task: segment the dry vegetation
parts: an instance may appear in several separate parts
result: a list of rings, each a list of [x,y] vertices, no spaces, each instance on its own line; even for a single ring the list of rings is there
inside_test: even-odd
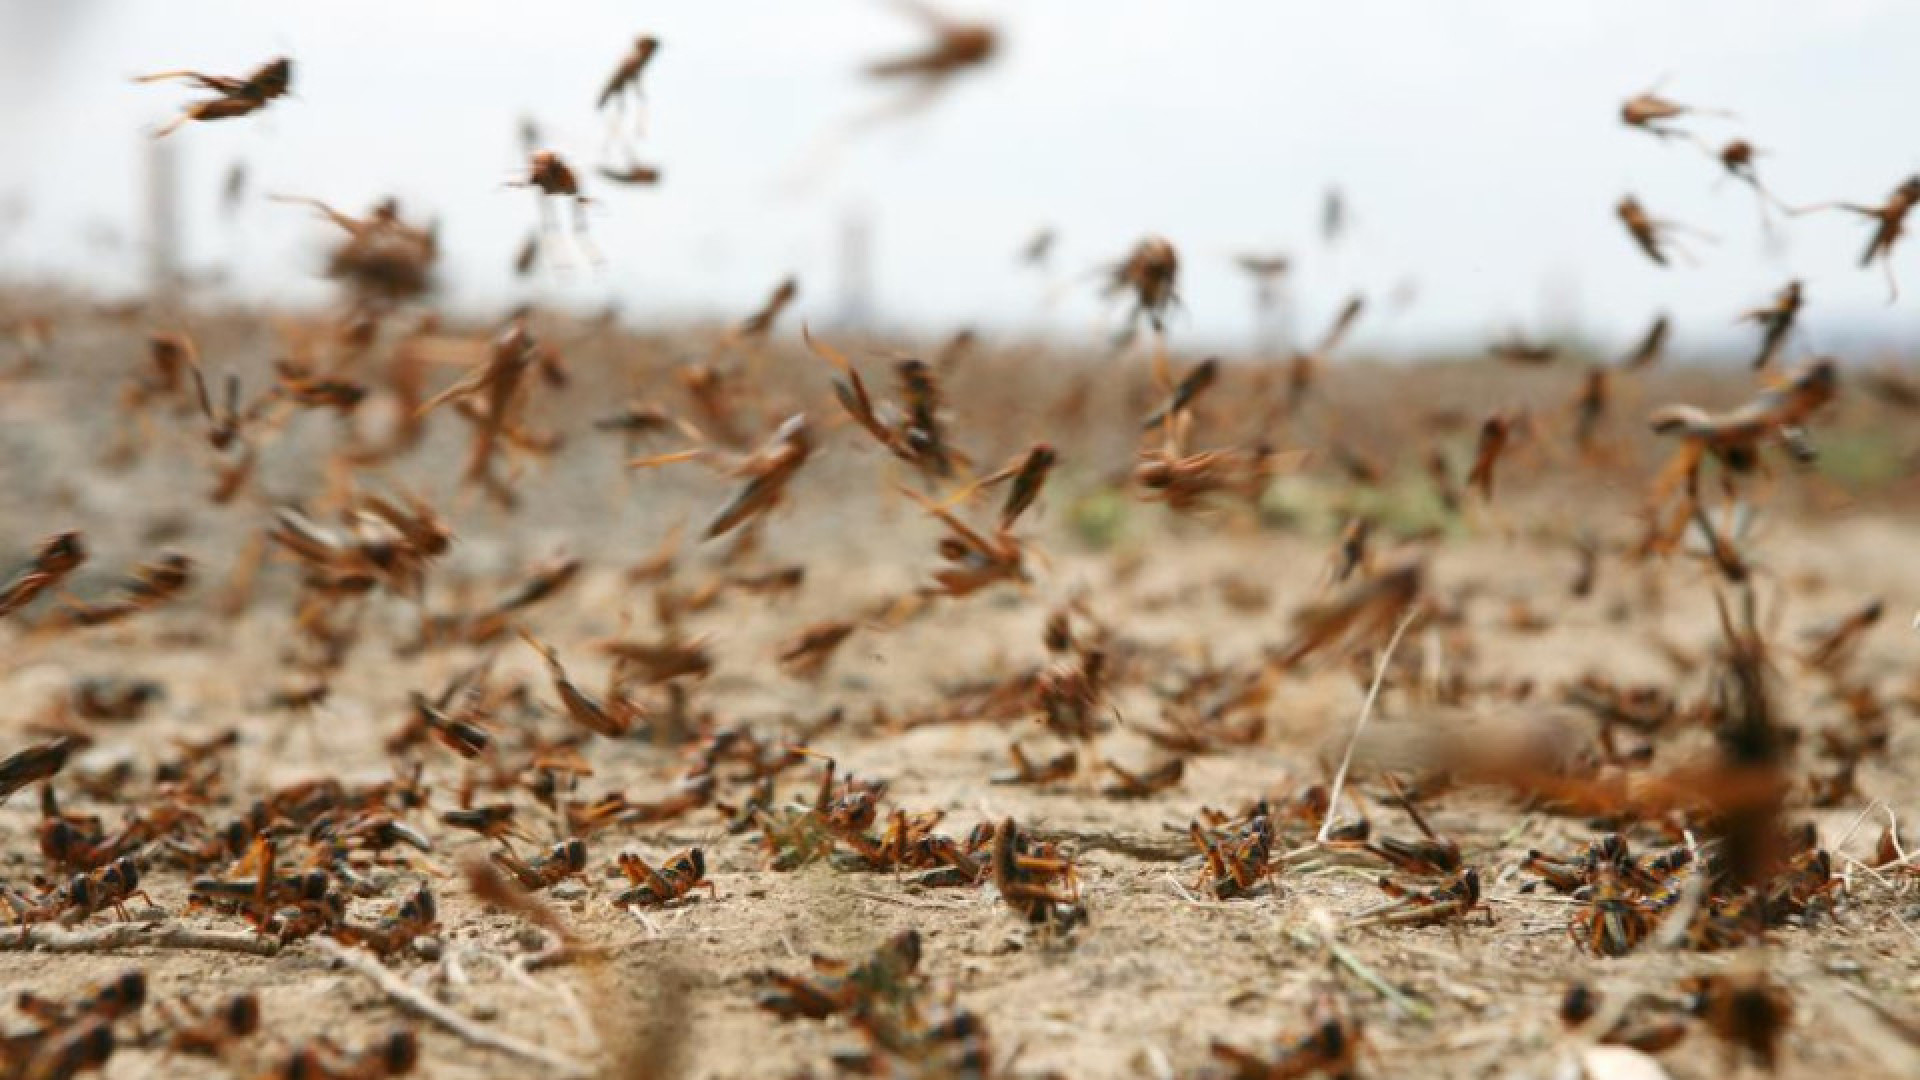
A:
[[[1032,581],[919,601],[938,533],[886,479],[917,488],[911,469],[839,417],[827,366],[785,343],[731,360],[764,373],[733,400],[744,432],[803,410],[820,445],[749,549],[692,539],[732,484],[694,471],[625,469],[627,453],[669,453],[685,436],[595,431],[610,402],[640,394],[675,417],[698,413],[675,373],[689,346],[536,315],[526,333],[564,346],[567,383],[533,391],[523,422],[567,437],[551,454],[512,456],[512,512],[459,480],[467,433],[435,416],[411,454],[349,471],[341,447],[379,444],[397,414],[377,375],[421,338],[390,330],[334,374],[368,380],[369,398],[345,418],[301,409],[260,441],[258,472],[227,505],[205,501],[219,469],[186,379],[173,398],[101,410],[99,388],[149,378],[151,311],[102,313],[35,298],[55,329],[32,367],[17,356],[6,396],[5,546],[25,557],[51,531],[81,531],[88,561],[7,621],[7,745],[83,740],[51,785],[64,815],[97,816],[105,845],[136,819],[162,830],[126,844],[146,892],[128,910],[33,924],[26,942],[55,951],[0,953],[8,983],[60,1000],[139,968],[155,1002],[257,995],[264,1028],[198,1069],[257,1073],[321,1032],[356,1047],[418,1021],[316,942],[382,926],[422,886],[437,898],[437,923],[382,961],[410,987],[474,1023],[597,1069],[656,1024],[676,1037],[633,1068],[714,1076],[821,1072],[874,1021],[779,1019],[755,1006],[816,954],[858,962],[901,930],[919,934],[918,1010],[977,1017],[990,1067],[1017,1075],[1193,1072],[1214,1038],[1253,1049],[1306,1032],[1322,998],[1365,1033],[1364,1074],[1548,1071],[1576,1045],[1556,1012],[1576,980],[1658,1022],[1685,1023],[1683,975],[1766,969],[1793,993],[1780,1068],[1877,1070],[1911,1049],[1899,1026],[1915,1004],[1909,874],[1871,868],[1913,762],[1905,628],[1883,624],[1838,658],[1818,658],[1806,633],[1875,599],[1911,596],[1919,573],[1898,556],[1914,439],[1897,407],[1845,390],[1813,433],[1897,462],[1895,484],[1773,459],[1758,516],[1739,541],[1751,584],[1726,583],[1696,536],[1667,556],[1641,556],[1640,496],[1664,449],[1640,422],[1655,401],[1736,402],[1745,379],[1681,371],[1624,377],[1586,455],[1574,445],[1575,371],[1336,365],[1297,416],[1266,429],[1280,446],[1319,448],[1248,501],[1220,495],[1181,515],[1143,499],[1127,468],[1139,422],[1160,398],[1146,352],[1111,356],[982,345],[945,365],[945,427],[981,473],[1044,435],[1060,463],[1018,526]],[[1427,746],[1448,732],[1524,730],[1572,762],[1650,776],[1714,757],[1710,710],[1722,643],[1713,603],[1750,586],[1762,605],[1775,715],[1799,737],[1781,817],[1819,825],[1839,886],[1735,948],[1600,957],[1568,935],[1584,903],[1536,882],[1528,851],[1573,854],[1618,827],[1638,854],[1713,840],[1710,806],[1678,806],[1663,817],[1567,812],[1511,784],[1442,786]],[[976,825],[1011,819],[1073,864],[1076,917],[1032,924],[1002,896],[982,847],[970,879],[932,855],[903,869],[865,868],[854,841],[808,825],[825,759],[884,790],[867,829],[877,843],[895,807],[966,849]],[[314,569],[277,543],[243,595],[233,577],[288,505],[334,533],[351,491],[421,495],[454,538],[421,579],[326,601],[327,631],[300,628]],[[1349,925],[1387,897],[1374,882],[1391,864],[1340,837],[1364,816],[1375,840],[1420,841],[1388,784],[1414,785],[1422,818],[1477,872],[1486,912],[1428,927]],[[1405,563],[1423,565],[1412,623],[1393,656],[1326,845],[1315,845],[1331,781],[1386,639],[1375,629],[1285,664],[1302,616]],[[191,901],[194,879],[247,877],[223,830],[291,791],[319,800],[270,834],[280,863],[335,873],[346,921],[301,928],[298,907],[221,913]],[[544,889],[553,925],[476,897],[461,868],[490,850],[532,859],[569,833],[585,834],[585,872]],[[205,315],[189,320],[202,362],[252,387],[273,379],[271,360],[326,325]],[[193,559],[193,584],[166,604],[102,627],[58,627],[65,597],[106,604],[124,570],[169,549]],[[1269,799],[1272,871],[1214,890],[1188,823],[1237,818]],[[1494,500],[1463,492],[1454,510],[1422,459],[1432,444],[1463,478],[1489,397],[1530,416],[1501,458]],[[1230,361],[1188,410],[1195,432],[1241,431],[1283,392],[1277,367]],[[580,560],[575,578],[474,641],[419,642],[438,615],[476,611],[556,557]],[[28,784],[4,808],[8,888],[27,898],[65,878],[43,853],[47,826]],[[486,691],[457,705],[489,742],[472,761],[450,740],[401,740],[428,700],[479,664]],[[632,851],[654,864],[696,848],[714,888],[636,904],[614,856]],[[421,1068],[434,1075],[484,1075],[524,1064],[427,1022]],[[542,658],[513,629],[546,643],[614,725],[603,736],[568,714]],[[173,1023],[149,1016],[129,1026],[109,1074],[152,1067]],[[850,627],[816,672],[778,661],[804,629],[826,621]],[[487,339],[442,329],[428,391],[452,385]],[[1676,1075],[1715,1074],[1724,1048],[1697,1031],[1662,1057]],[[445,822],[459,807],[512,806],[514,831],[493,840]],[[1077,769],[1044,783],[1008,784],[1016,744],[1034,768],[1071,753]],[[1639,692],[1651,700],[1630,722],[1602,723],[1593,695]],[[894,393],[884,360],[840,342],[882,400]],[[1851,742],[1862,741],[1852,789],[1823,788]],[[608,694],[610,638],[642,658]],[[155,770],[228,732],[179,782]],[[420,834],[429,851],[368,831],[388,819]],[[998,493],[961,509],[990,531]],[[1178,779],[1156,788],[1142,775],[1177,760]],[[595,961],[552,965],[563,940]],[[1600,730],[1622,765],[1598,764]],[[1074,643],[1045,640],[1062,615]]]

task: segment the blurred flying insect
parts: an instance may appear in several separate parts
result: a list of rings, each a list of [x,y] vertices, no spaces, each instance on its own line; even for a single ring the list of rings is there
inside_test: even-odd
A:
[[[1184,513],[1199,511],[1217,494],[1231,494],[1253,506],[1274,477],[1303,461],[1304,453],[1283,453],[1263,439],[1250,445],[1189,453],[1188,437],[1194,423],[1193,403],[1217,378],[1218,360],[1206,359],[1175,383],[1163,349],[1156,349],[1154,357],[1154,381],[1168,392],[1167,403],[1152,415],[1145,431],[1160,430],[1159,446],[1145,445],[1137,453],[1132,479],[1144,500],[1165,502],[1173,511]]]
[[[1762,342],[1752,366],[1757,371],[1770,365],[1793,330],[1803,304],[1803,287],[1800,281],[1794,279],[1781,288],[1770,305],[1751,310],[1742,314],[1739,321],[1757,324],[1762,330]]]
[[[1601,427],[1607,416],[1611,399],[1611,372],[1606,366],[1596,364],[1589,368],[1572,403],[1574,419],[1574,439],[1577,449],[1589,460],[1594,460],[1599,447],[1598,440]]]
[[[611,105],[614,109],[616,117],[631,104],[635,110],[636,127],[643,126],[645,101],[641,80],[660,47],[660,39],[647,33],[637,38],[632,46],[622,58],[603,86],[596,101],[596,109],[605,110]]]
[[[981,533],[969,526],[946,506],[935,502],[906,487],[896,485],[897,489],[944,525],[948,533],[938,541],[938,552],[946,564],[932,572],[933,583],[921,586],[919,593],[923,596],[964,597],[999,583],[1025,583],[1030,580],[1026,566],[1026,552],[1023,543],[1004,525],[990,534]]]
[[[1020,249],[1019,260],[1022,264],[1032,267],[1041,268],[1045,267],[1057,242],[1057,235],[1054,229],[1047,227],[1041,227],[1034,232]]]
[[[530,229],[517,249],[511,265],[515,278],[524,278],[531,274],[538,262],[541,245],[541,230],[537,227]]]
[[[1916,205],[1920,205],[1920,173],[1906,178],[1881,205],[1866,205],[1840,202],[1820,204],[1791,211],[1796,214],[1837,207],[1875,221],[1875,230],[1860,260],[1861,268],[1869,267],[1877,258],[1881,261],[1889,283],[1889,304],[1898,298],[1899,290],[1891,260],[1894,247],[1904,234],[1906,218]]]
[[[84,739],[70,736],[64,736],[48,742],[30,745],[0,760],[0,804],[16,792],[34,783],[48,779],[64,768],[73,752],[86,744]]]
[[[207,425],[207,441],[215,451],[224,451],[241,437],[244,418],[240,408],[241,383],[238,374],[229,372],[224,381],[224,395],[217,404],[211,397],[202,371],[197,363],[191,366],[199,406]]]
[[[1670,248],[1686,253],[1674,241],[1674,234],[1681,232],[1692,232],[1704,239],[1712,239],[1705,234],[1675,222],[1653,218],[1633,195],[1625,195],[1616,204],[1616,214],[1634,242],[1652,261],[1661,266],[1668,266],[1668,252]]]
[[[947,90],[956,76],[985,67],[994,57],[999,47],[999,36],[993,25],[960,20],[946,15],[919,0],[894,0],[894,6],[920,22],[932,36],[932,40],[919,49],[874,61],[865,67],[865,74],[874,80],[909,83],[907,89],[894,101],[853,125],[856,129],[888,119],[909,116],[931,106]]]
[[[1257,289],[1269,289],[1287,274],[1291,267],[1291,259],[1283,254],[1269,254],[1248,253],[1235,256],[1235,265],[1255,281]]]
[[[1452,467],[1444,450],[1438,446],[1430,446],[1425,461],[1426,472],[1443,506],[1449,514],[1458,514],[1463,502]]]
[[[244,76],[216,76],[190,70],[169,71],[136,77],[135,82],[144,83],[173,80],[187,81],[200,88],[212,91],[219,96],[191,103],[172,121],[155,132],[155,138],[164,137],[190,121],[206,122],[248,115],[265,107],[272,101],[290,92],[292,61],[285,57],[275,57]]]
[[[1177,290],[1179,263],[1178,255],[1172,244],[1162,237],[1148,236],[1140,241],[1126,258],[1108,269],[1105,293],[1110,297],[1130,292],[1133,299],[1133,307],[1116,339],[1122,345],[1131,341],[1141,317],[1145,317],[1156,333],[1163,333],[1165,314],[1180,302]]]
[[[606,166],[599,166],[596,171],[603,178],[610,182],[626,186],[651,186],[659,183],[662,176],[662,170],[655,166],[640,164],[634,164],[618,168]]]
[[[11,577],[0,583],[0,618],[26,606],[48,589],[57,586],[87,560],[88,553],[80,532],[70,531],[57,534],[43,541],[26,565],[13,573]]]
[[[999,526],[1003,531],[1009,529],[1036,500],[1058,458],[1053,445],[1042,442],[1030,447],[1028,451],[996,472],[980,479],[971,487],[975,490],[984,489],[1006,481],[1011,481],[999,515]]]
[[[308,206],[344,235],[328,254],[326,276],[348,286],[356,301],[375,311],[386,310],[399,303],[421,297],[433,289],[433,269],[440,253],[437,224],[414,224],[403,217],[400,201],[392,197],[379,198],[362,217],[345,213],[316,198],[279,194],[268,196],[274,202]],[[284,367],[300,369],[313,367],[310,363],[287,361]]]
[[[1271,655],[1274,664],[1282,668],[1294,666],[1321,649],[1340,641],[1370,647],[1386,640],[1397,623],[1412,610],[1423,592],[1426,565],[1418,558],[1404,558],[1369,578],[1351,583],[1327,599],[1303,607],[1293,616],[1294,638]]]
[[[921,936],[911,928],[888,939],[871,957],[857,964],[817,956],[812,957],[813,978],[767,971],[758,978],[770,988],[756,995],[755,1004],[785,1020],[800,1017],[820,1020],[832,1015],[869,1010],[875,1005],[899,998],[914,988],[914,978],[921,959]]]
[[[994,773],[990,778],[990,783],[1006,785],[1019,784],[1046,785],[1070,778],[1078,771],[1078,753],[1069,749],[1052,758],[1038,761],[1029,758],[1018,742],[1009,746],[1008,752],[1014,766],[1011,770]]]
[[[1758,149],[1745,139],[1734,139],[1726,143],[1715,156],[1728,175],[1748,184],[1758,190],[1762,190],[1754,164],[1755,159],[1765,152]]]
[[[1724,110],[1685,105],[1660,96],[1657,87],[1635,95],[1621,105],[1619,115],[1623,124],[1663,139],[1690,135],[1669,122],[1692,115],[1731,117],[1731,113]]]
[[[1285,411],[1290,415],[1296,413],[1308,397],[1317,381],[1320,370],[1349,333],[1365,309],[1365,298],[1357,294],[1347,300],[1322,338],[1309,350],[1295,352],[1289,365]]]
[[[1890,365],[1874,370],[1863,371],[1856,378],[1863,391],[1884,405],[1904,410],[1920,410],[1920,386]]]
[[[1742,1052],[1770,1071],[1779,1058],[1779,1044],[1793,1018],[1792,998],[1786,989],[1760,973],[1736,974],[1721,973],[1694,977],[1688,981],[1690,1010],[1702,1018],[1708,1030],[1726,1045],[1730,1056]]]
[[[783,671],[791,677],[812,683],[819,679],[835,653],[857,628],[857,624],[844,620],[827,620],[806,626],[778,646],[776,658]]]
[[[498,841],[509,850],[513,850],[510,838],[531,839],[530,835],[516,821],[516,806],[509,801],[447,810],[440,814],[440,821],[449,827],[473,832],[482,837]]]
[[[210,1058],[223,1058],[235,1041],[251,1035],[259,1030],[261,1018],[258,997],[251,993],[240,993],[228,999],[215,1008],[208,1009],[186,1001],[160,1003],[157,1009],[161,1014],[163,1027],[161,1038],[165,1053]]]
[[[1836,676],[1842,674],[1849,665],[1867,631],[1881,618],[1884,612],[1884,602],[1876,597],[1860,608],[1810,636],[1812,643],[1802,659],[1809,666]]]
[[[1513,429],[1513,417],[1501,411],[1490,416],[1482,423],[1474,460],[1467,481],[1469,487],[1479,491],[1482,498],[1490,501],[1492,497],[1495,465],[1508,444]]]
[[[419,1061],[418,1038],[411,1030],[400,1029],[359,1049],[346,1050],[328,1036],[319,1036],[298,1045],[272,1069],[260,1074],[260,1080],[388,1080],[413,1073]]]
[[[194,563],[190,557],[176,552],[164,552],[152,560],[138,565],[118,583],[118,598],[98,603],[90,603],[69,599],[41,625],[47,631],[106,625],[166,604],[192,584]]]
[[[961,456],[947,442],[942,424],[939,386],[929,365],[912,357],[898,363],[903,411],[876,407],[857,369],[843,353],[812,336],[803,324],[803,340],[813,353],[833,366],[841,376],[833,381],[834,392],[841,406],[853,420],[896,458],[922,471],[930,480],[951,477]]]
[[[116,1041],[110,1019],[88,1016],[68,1025],[38,1030],[15,1037],[10,1035],[7,1042],[0,1045],[0,1065],[8,1069],[7,1075],[40,1080],[68,1080],[85,1072],[102,1070],[115,1053]]]
[[[65,1027],[91,1017],[109,1021],[134,1017],[146,1003],[148,995],[148,980],[144,972],[136,968],[128,970],[73,999],[63,999],[44,996],[32,990],[23,990],[12,1003],[20,1013],[49,1028]],[[0,1061],[6,1060],[4,1051],[0,1051]]]
[[[465,415],[473,422],[473,431],[462,475],[462,484],[478,484],[505,503],[512,499],[493,472],[493,462],[502,444],[525,443],[526,434],[521,422],[530,385],[525,377],[539,359],[539,347],[521,319],[515,319],[491,342],[486,359],[459,380],[419,406],[414,414],[421,417],[445,404],[473,401]]]
[[[1219,360],[1215,357],[1208,357],[1192,368],[1175,384],[1166,402],[1146,418],[1142,423],[1142,430],[1150,432],[1176,413],[1187,410],[1200,395],[1216,383],[1219,373]]]
[[[1750,472],[1758,463],[1759,450],[1765,441],[1779,441],[1793,448],[1802,424],[1836,396],[1838,379],[1837,366],[1828,358],[1810,364],[1738,408],[1716,416],[1692,405],[1669,405],[1656,410],[1649,419],[1653,432],[1678,438],[1682,444],[1654,482],[1653,495],[1656,504],[1682,484],[1690,495],[1697,492],[1700,465],[1709,455],[1735,474]]]
[[[1339,186],[1330,186],[1324,192],[1321,205],[1320,228],[1322,242],[1330,248],[1336,245],[1345,234],[1349,226],[1350,214],[1344,193]]]
[[[797,277],[789,276],[777,283],[760,307],[731,326],[714,344],[709,365],[725,354],[737,349],[746,349],[756,361],[779,318],[792,306],[799,296],[799,283]],[[719,384],[719,376],[716,372],[710,378],[715,385]],[[699,391],[690,384],[689,389],[699,396]]]
[[[558,227],[550,207],[551,199],[564,199],[570,204],[570,223],[573,242],[596,265],[603,261],[588,233],[587,211],[593,200],[583,193],[578,176],[572,167],[554,151],[542,149],[530,155],[526,172],[521,179],[509,182],[509,186],[533,188],[537,192],[540,230],[543,240],[557,235]]]
[[[1671,330],[1671,319],[1666,313],[1657,315],[1643,336],[1621,362],[1623,370],[1636,371],[1652,367],[1658,363],[1664,352]]]
[[[1312,1025],[1303,1032],[1277,1042],[1266,1052],[1247,1050],[1214,1038],[1209,1045],[1209,1054],[1224,1071],[1225,1080],[1303,1080],[1307,1077],[1322,1074],[1342,1080],[1358,1075],[1358,1056],[1366,1046],[1361,1022],[1344,1011],[1331,994],[1323,993],[1314,1006]]]
[[[246,197],[249,173],[246,161],[236,160],[229,165],[223,180],[220,204],[221,213],[228,218],[235,216],[242,207]]]
[[[1109,760],[1104,762],[1104,766],[1116,779],[1102,790],[1102,794],[1114,798],[1134,799],[1147,798],[1171,789],[1179,784],[1184,774],[1185,758],[1172,757],[1158,765],[1139,771],[1132,770]]]
[[[1763,227],[1771,234],[1772,222],[1769,212],[1771,206],[1784,206],[1772,194],[1760,179],[1755,162],[1757,158],[1767,153],[1744,139],[1733,139],[1722,146],[1713,156],[1723,170],[1722,181],[1730,177],[1747,185],[1756,195]]]
[[[611,686],[605,701],[595,698],[572,681],[554,649],[521,630],[520,637],[542,657],[548,667],[550,678],[568,716],[577,723],[603,737],[616,738],[625,735],[642,715],[636,704],[623,695],[617,683]]]
[[[1561,349],[1557,344],[1536,342],[1514,335],[1489,347],[1489,354],[1496,360],[1521,366],[1544,366],[1552,363],[1560,357]]]
[[[784,502],[787,486],[812,453],[813,446],[805,415],[796,414],[790,417],[752,454],[722,460],[718,467],[725,473],[746,481],[739,491],[716,513],[703,531],[703,538],[714,539],[765,515]],[[631,468],[647,468],[709,457],[713,452],[703,446],[692,449],[628,461]]]

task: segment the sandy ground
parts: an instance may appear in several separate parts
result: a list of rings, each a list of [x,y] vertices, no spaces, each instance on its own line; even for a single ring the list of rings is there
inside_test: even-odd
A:
[[[1525,811],[1492,792],[1452,793],[1427,804],[1436,829],[1458,839],[1486,882],[1493,924],[1345,931],[1338,940],[1399,999],[1330,962],[1318,939],[1341,918],[1379,901],[1372,868],[1323,867],[1281,875],[1252,900],[1199,900],[1185,826],[1204,807],[1231,809],[1320,780],[1343,746],[1365,691],[1362,669],[1322,658],[1279,679],[1258,744],[1194,757],[1177,787],[1143,800],[1109,799],[1089,770],[1049,791],[987,784],[1012,741],[1054,749],[1034,720],[892,729],[883,720],[939,703],[955,683],[1041,664],[1045,615],[1074,596],[1158,678],[1203,663],[1247,666],[1288,635],[1288,615],[1322,593],[1334,541],[1322,531],[1263,529],[1234,518],[1172,522],[1161,508],[1133,507],[1121,540],[1101,550],[1074,536],[1069,492],[1049,496],[1034,532],[1048,556],[1031,585],[956,601],[894,629],[857,631],[816,685],[784,677],[771,661],[775,643],[813,619],[848,616],[923,579],[934,534],[907,503],[871,493],[880,462],[847,432],[758,558],[808,563],[799,595],[773,603],[733,594],[686,625],[711,639],[717,669],[692,689],[695,710],[779,734],[843,707],[847,719],[812,742],[856,774],[888,780],[888,805],[943,812],[951,834],[1010,815],[1074,853],[1092,922],[1059,940],[1011,917],[992,887],[934,889],[823,864],[774,873],[751,836],[729,835],[712,807],[664,825],[614,828],[592,836],[587,877],[550,894],[581,939],[612,946],[605,969],[511,970],[533,941],[520,917],[481,907],[453,868],[489,843],[439,827],[434,815],[453,804],[460,771],[446,754],[426,756],[432,807],[413,818],[436,842],[376,899],[354,901],[356,918],[384,913],[420,879],[441,899],[440,960],[407,953],[390,961],[401,976],[464,1015],[597,1066],[636,1029],[670,1024],[680,1077],[754,1077],[827,1070],[830,1051],[857,1042],[842,1021],[781,1023],[753,1006],[756,972],[804,970],[809,953],[857,959],[899,929],[919,930],[931,984],[985,1019],[997,1056],[1015,1075],[1132,1076],[1196,1070],[1215,1037],[1251,1047],[1303,1027],[1316,992],[1336,984],[1367,1030],[1369,1076],[1554,1076],[1570,1051],[1555,1012],[1567,983],[1672,993],[1679,975],[1763,967],[1791,989],[1794,1005],[1780,1076],[1920,1076],[1920,1050],[1875,1010],[1920,1016],[1920,905],[1910,877],[1852,869],[1833,917],[1781,930],[1761,949],[1594,959],[1568,940],[1569,901],[1521,889],[1527,848],[1570,850],[1598,834],[1582,822]],[[397,599],[372,603],[366,639],[331,678],[331,697],[307,716],[266,708],[288,640],[288,568],[270,567],[251,608],[226,620],[207,601],[267,498],[207,510],[189,421],[162,416],[160,440],[131,472],[92,464],[112,414],[67,420],[92,383],[76,368],[17,379],[0,396],[0,437],[7,451],[6,551],[66,526],[97,536],[96,581],[161,539],[204,559],[208,580],[180,604],[122,625],[46,639],[0,623],[0,750],[14,750],[74,677],[118,673],[162,680],[167,697],[134,724],[100,724],[84,765],[160,754],[172,738],[237,728],[227,799],[206,812],[223,821],[265,789],[324,774],[369,781],[391,774],[381,739],[405,719],[407,697],[491,652],[499,681],[523,680],[547,713],[557,709],[538,657],[518,643],[404,653],[411,608]],[[1537,482],[1427,544],[1430,594],[1460,599],[1475,680],[1534,680],[1531,697],[1439,707],[1390,685],[1373,720],[1373,740],[1499,717],[1578,726],[1555,687],[1588,672],[1699,694],[1703,676],[1676,674],[1662,642],[1699,652],[1715,642],[1711,572],[1693,560],[1648,567],[1605,555],[1593,596],[1569,598],[1574,558],[1549,523],[1616,505],[1625,481],[1593,479],[1589,501]],[[615,450],[582,435],[519,515],[504,515],[435,482],[460,540],[429,592],[438,602],[488,587],[561,544],[588,559],[581,581],[525,619],[596,687],[605,670],[585,646],[597,637],[652,628],[650,590],[621,576],[677,519],[704,514],[723,492],[705,473],[627,479]],[[1900,507],[1872,505],[1835,515],[1770,518],[1757,540],[1768,620],[1784,649],[1806,628],[1883,596],[1890,613],[1868,637],[1855,670],[1894,705],[1891,750],[1862,768],[1859,798],[1806,816],[1834,843],[1876,801],[1843,850],[1865,858],[1889,809],[1913,820],[1920,745],[1908,704],[1920,570]],[[355,1046],[407,1020],[379,990],[308,943],[266,957],[167,950],[66,954],[0,950],[0,987],[62,996],[135,965],[149,973],[156,1000],[257,991],[266,1029],[217,1064],[124,1050],[104,1075],[258,1075],[296,1041],[323,1033]],[[628,849],[655,858],[698,844],[719,894],[639,915],[614,907],[613,855]],[[592,740],[583,795],[663,793],[682,762],[678,752],[638,738]],[[535,1068],[422,1024],[424,1076],[531,1075]],[[36,799],[26,790],[0,807],[0,878],[22,887],[39,869]],[[1124,724],[1084,753],[1131,765],[1157,760],[1151,744],[1126,728],[1162,709],[1145,675],[1113,697]],[[187,876],[156,865],[134,917],[243,932],[240,920],[184,911]],[[1838,709],[1788,654],[1781,659],[1790,721],[1811,732]],[[1676,1078],[1728,1075],[1719,1045],[1699,1031],[1660,1059]],[[109,370],[139,355],[137,336],[106,331],[71,348]],[[278,495],[311,490],[312,469],[282,458],[265,481]],[[70,808],[117,818],[129,811],[61,788]],[[1405,820],[1375,799],[1375,828],[1404,834]],[[706,549],[688,550],[682,580],[702,580]],[[783,776],[782,797],[810,787],[811,767]],[[1229,603],[1230,577],[1266,594]],[[1370,798],[1383,788],[1364,768],[1355,783]],[[1632,526],[1622,518],[1601,533],[1624,542]],[[1516,603],[1540,624],[1516,628]]]

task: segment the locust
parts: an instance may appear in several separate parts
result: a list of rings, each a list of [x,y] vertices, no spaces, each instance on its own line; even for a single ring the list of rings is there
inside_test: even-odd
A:
[[[188,105],[179,116],[155,132],[155,138],[165,137],[190,121],[208,122],[250,115],[291,92],[292,62],[288,57],[274,57],[243,76],[217,76],[190,70],[174,70],[136,77],[135,82],[183,81],[218,95]]]
[[[1766,369],[1777,356],[1781,347],[1792,332],[1803,304],[1803,289],[1801,281],[1793,280],[1782,287],[1769,305],[1751,310],[1740,316],[1741,321],[1755,323],[1762,330],[1762,342],[1752,365],[1755,370]]]

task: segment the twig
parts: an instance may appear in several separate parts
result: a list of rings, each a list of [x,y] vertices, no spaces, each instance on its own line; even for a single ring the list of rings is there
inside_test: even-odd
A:
[[[122,922],[91,930],[69,931],[39,926],[28,929],[24,934],[0,931],[0,950],[42,949],[53,952],[110,951],[133,948],[194,950],[239,953],[263,957],[273,957],[281,948],[278,940],[249,933],[232,933],[198,930],[178,925],[157,925]]]
[[[317,938],[315,944],[338,961],[375,983],[393,1002],[404,1010],[439,1026],[470,1043],[544,1065],[555,1075],[584,1078],[590,1071],[586,1065],[566,1056],[480,1024],[435,1001],[405,981],[367,952],[342,946],[328,939]]]
[[[945,903],[911,899],[856,887],[850,886],[846,890],[855,895],[871,900],[898,905],[904,907],[928,910],[956,910],[965,905],[957,905]]]
[[[1916,932],[1913,926],[1906,921],[1898,911],[1889,909],[1889,912],[1897,923],[1916,943],[1920,943],[1920,932]]]
[[[1170,874],[1163,874],[1164,880],[1176,897],[1193,906],[1207,906]]]
[[[1330,953],[1339,963],[1376,990],[1404,1012],[1420,1020],[1429,1020],[1433,1017],[1431,1008],[1407,994],[1380,976],[1364,964],[1348,948],[1329,938],[1325,943]]]
[[[1130,835],[1112,831],[1084,831],[1068,829],[1032,829],[1036,839],[1056,842],[1071,841],[1082,851],[1103,850],[1149,862],[1181,862],[1193,857],[1194,850],[1183,834],[1181,841],[1163,840],[1150,836]]]
[[[1414,620],[1417,611],[1409,610],[1396,627],[1382,654],[1348,745],[1330,791],[1328,812],[1316,837],[1316,842],[1324,843],[1330,834],[1344,784],[1360,737],[1369,719],[1396,648],[1406,630]]]
[[[1874,810],[1882,805],[1880,800],[1876,798],[1868,803],[1850,824],[1848,828],[1832,846],[1833,850],[1837,852],[1849,841],[1866,819]]]
[[[658,939],[663,935],[660,926],[655,922],[636,905],[629,905],[624,909],[646,928],[650,939]]]
[[[1303,931],[1295,934],[1296,940],[1311,945],[1319,945],[1325,948],[1333,959],[1378,992],[1395,1006],[1416,1019],[1429,1020],[1433,1017],[1431,1008],[1393,985],[1375,972],[1330,935],[1319,936]]]

